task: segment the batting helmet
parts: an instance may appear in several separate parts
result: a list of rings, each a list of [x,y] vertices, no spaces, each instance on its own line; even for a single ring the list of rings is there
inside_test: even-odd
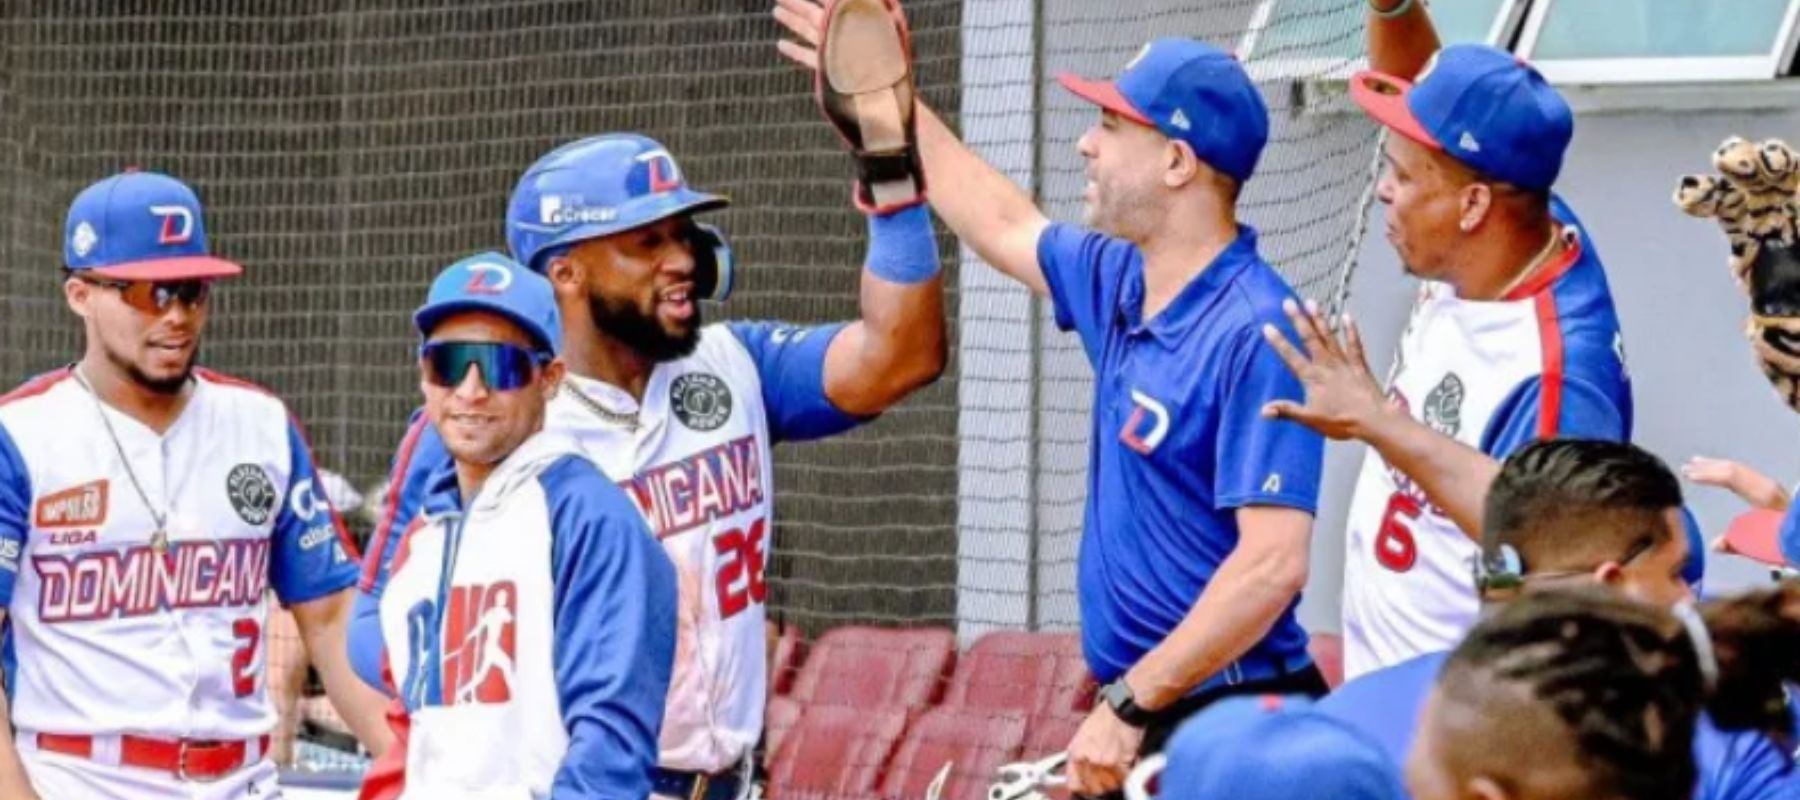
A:
[[[672,217],[723,208],[730,203],[726,197],[694,191],[688,187],[679,167],[665,146],[645,136],[628,133],[610,133],[583,139],[560,147],[543,156],[524,173],[510,198],[507,215],[507,240],[515,260],[540,273],[553,250],[587,240],[613,235]],[[696,263],[696,292],[702,299],[724,300],[733,288],[735,263],[730,249],[718,228],[696,223],[686,231]]]

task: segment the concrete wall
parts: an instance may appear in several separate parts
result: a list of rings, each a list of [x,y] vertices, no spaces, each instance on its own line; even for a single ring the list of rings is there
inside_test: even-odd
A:
[[[1684,216],[1668,200],[1676,178],[1683,173],[1709,171],[1709,155],[1724,137],[1735,134],[1751,138],[1800,137],[1800,109],[1783,110],[1673,111],[1653,108],[1582,113],[1558,188],[1587,226],[1607,267],[1624,328],[1628,361],[1635,384],[1635,440],[1676,466],[1697,454],[1731,458],[1749,463],[1789,483],[1800,479],[1800,419],[1778,401],[1754,365],[1742,331],[1748,303],[1727,272],[1723,237],[1714,224]],[[1312,582],[1301,614],[1308,627],[1335,631],[1341,580],[1343,518],[1363,447],[1334,444],[1328,454],[1326,492],[1315,542]],[[1413,281],[1403,275],[1389,244],[1377,234],[1365,242],[1353,282],[1350,309],[1364,327],[1378,374],[1386,368],[1412,296]],[[1709,537],[1719,535],[1744,505],[1725,491],[1690,484],[1683,486]],[[1733,556],[1710,556],[1707,587],[1711,591],[1765,578],[1767,572]],[[1370,210],[1371,231],[1381,231],[1381,207]]]

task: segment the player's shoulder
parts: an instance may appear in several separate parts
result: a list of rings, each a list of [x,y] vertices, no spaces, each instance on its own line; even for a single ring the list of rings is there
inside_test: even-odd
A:
[[[588,458],[577,453],[566,453],[557,457],[537,473],[537,479],[552,514],[572,513],[585,518],[605,518],[617,523],[642,522],[641,515],[617,484],[608,478],[602,470]]]
[[[247,379],[205,368],[195,368],[194,373],[195,380],[206,387],[209,397],[208,402],[226,411],[240,413],[258,413],[275,416],[284,421],[290,420],[289,409],[284,401],[270,389]]]
[[[63,407],[65,402],[64,393],[71,390],[79,390],[79,385],[74,379],[73,367],[63,367],[40,374],[26,381],[0,397],[0,424],[24,425],[28,427],[35,423],[35,418],[44,414],[53,414]]]

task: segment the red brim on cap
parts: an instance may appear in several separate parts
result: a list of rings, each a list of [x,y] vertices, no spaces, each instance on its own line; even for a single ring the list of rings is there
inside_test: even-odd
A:
[[[1120,92],[1115,82],[1087,79],[1067,73],[1057,75],[1058,82],[1071,93],[1140,124],[1154,127],[1154,123],[1145,115],[1133,106]]]
[[[1787,563],[1779,545],[1778,536],[1784,517],[1782,512],[1759,509],[1741,514],[1732,521],[1725,536],[1725,550],[1771,566],[1786,567]]]
[[[1441,151],[1443,147],[1421,124],[1407,104],[1407,96],[1413,86],[1410,82],[1387,74],[1373,71],[1358,72],[1351,80],[1350,91],[1352,99],[1378,122],[1416,142]]]
[[[164,281],[225,278],[236,277],[242,274],[242,267],[234,263],[209,256],[183,256],[134,262],[87,270],[90,274],[107,279],[125,281]]]

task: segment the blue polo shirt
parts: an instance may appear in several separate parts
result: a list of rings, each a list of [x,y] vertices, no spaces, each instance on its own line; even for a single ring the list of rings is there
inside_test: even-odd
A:
[[[1280,305],[1295,293],[1258,254],[1254,229],[1240,227],[1237,239],[1151,320],[1143,320],[1144,280],[1141,252],[1131,243],[1068,225],[1051,225],[1039,240],[1038,259],[1049,286],[1059,328],[1077,333],[1096,374],[1084,531],[1078,564],[1078,592],[1084,653],[1090,669],[1103,682],[1117,678],[1175,629],[1240,540],[1234,510],[1247,505],[1275,505],[1316,512],[1323,447],[1321,436],[1296,423],[1263,419],[1262,405],[1274,399],[1304,400],[1303,389],[1262,337],[1261,326],[1271,322],[1296,339]],[[1306,635],[1294,619],[1295,598],[1262,641],[1195,690],[1266,678],[1307,666]]]
[[[1351,725],[1374,738],[1396,766],[1403,768],[1426,700],[1451,653],[1438,651],[1371,672],[1347,683],[1317,703],[1317,710]],[[1694,800],[1786,800],[1800,796],[1800,770],[1793,769],[1793,757],[1759,732],[1724,732],[1703,714],[1695,730],[1693,747],[1699,778]]]

